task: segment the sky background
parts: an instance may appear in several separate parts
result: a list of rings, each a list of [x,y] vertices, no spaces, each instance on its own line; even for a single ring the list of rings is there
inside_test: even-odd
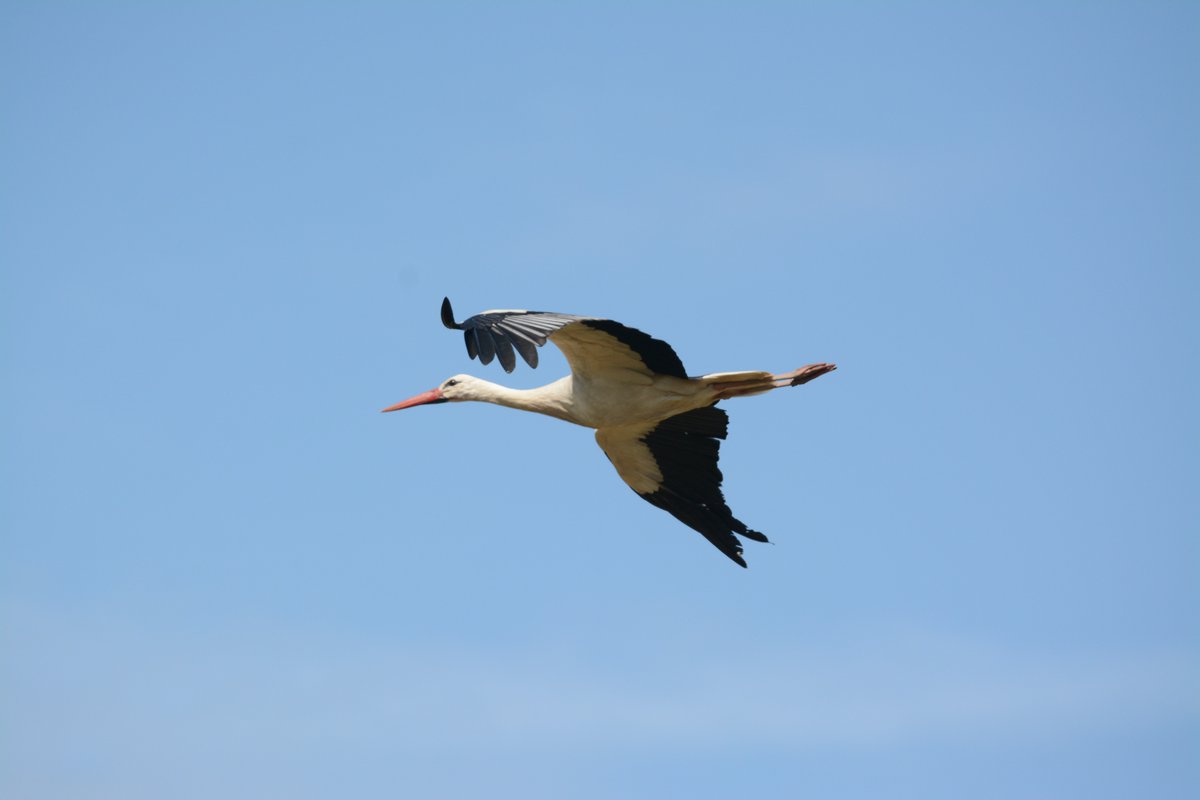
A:
[[[2,3],[0,21],[0,795],[17,800],[295,797],[572,798],[1193,798],[1200,792],[1200,513],[1200,361],[1200,6],[1190,3],[307,3]],[[537,371],[479,366],[437,318],[445,294],[462,316],[489,308],[532,308],[615,318],[671,342],[691,373],[838,362],[839,371],[802,388],[735,402],[721,464],[732,510],[774,544],[746,543],[750,570],[738,569],[695,533],[629,493],[584,429],[506,409],[466,403],[380,416],[378,410],[463,371],[526,388],[560,377],[566,362],[548,346]]]

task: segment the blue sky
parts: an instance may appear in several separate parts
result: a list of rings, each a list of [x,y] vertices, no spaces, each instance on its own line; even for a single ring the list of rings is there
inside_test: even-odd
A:
[[[128,3],[7,3],[0,7],[0,497],[0,794],[14,798],[469,797],[1186,798],[1200,790],[1200,643],[1197,553],[1200,140],[1200,10],[1187,3],[811,4]],[[551,381],[566,370],[556,351],[511,376],[471,361],[436,316],[444,294],[462,315],[487,308],[534,308],[611,317],[670,341],[692,373],[838,362],[840,371],[800,389],[734,402],[722,461],[731,508],[774,544],[747,543],[747,571],[623,487],[586,430],[502,408],[446,405],[383,416],[377,410],[462,371],[524,387]]]

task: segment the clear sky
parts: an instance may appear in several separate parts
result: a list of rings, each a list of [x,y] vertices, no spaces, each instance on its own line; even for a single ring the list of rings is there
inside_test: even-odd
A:
[[[1200,361],[1200,7],[1192,3],[294,3],[4,2],[0,16],[0,795],[15,800],[326,797],[536,798],[1191,798],[1200,794],[1199,365]],[[532,308],[611,317],[670,341],[692,373],[836,362],[840,371],[801,388],[728,404],[732,430],[721,457],[732,510],[775,544],[747,543],[748,571],[627,490],[583,428],[491,406],[438,406],[381,416],[378,410],[462,371],[525,387],[559,378],[566,363],[548,346],[538,371],[479,366],[437,319],[443,294],[465,315],[488,308]]]

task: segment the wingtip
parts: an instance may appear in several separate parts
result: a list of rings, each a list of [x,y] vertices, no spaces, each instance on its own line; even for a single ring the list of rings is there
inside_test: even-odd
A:
[[[747,529],[743,531],[739,531],[735,529],[735,532],[744,537],[750,540],[762,543],[770,543],[770,541],[766,535],[758,531]]]
[[[444,297],[441,307],[441,319],[445,327],[452,329],[459,329],[461,326],[455,321],[451,304],[448,297]]]
[[[730,549],[720,548],[722,553],[728,557],[731,561],[745,569],[749,567],[743,556],[743,551],[739,541],[734,548]]]

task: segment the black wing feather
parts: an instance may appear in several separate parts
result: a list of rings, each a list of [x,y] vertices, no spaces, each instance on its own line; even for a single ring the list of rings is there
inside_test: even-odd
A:
[[[532,368],[536,368],[539,364],[537,349],[537,343],[521,335],[515,335],[510,338],[513,345],[527,364]],[[512,372],[511,367],[507,371]]]
[[[475,337],[478,350],[478,356],[481,363],[487,365],[492,361],[495,354],[495,343],[492,337],[491,333],[487,327],[482,326],[474,327],[472,331]]]
[[[511,373],[515,369],[516,363],[514,349],[512,341],[508,338],[495,337],[495,347],[496,355],[500,362],[502,367],[507,373]]]
[[[661,487],[657,491],[640,495],[643,499],[673,515],[682,522],[700,533],[729,558],[745,568],[746,563],[742,557],[742,547],[735,534],[757,541],[767,542],[766,536],[749,528],[732,514],[721,491],[722,475],[718,467],[720,440],[727,438],[728,416],[722,409],[710,406],[668,418],[642,438],[654,457],[663,476]]]

